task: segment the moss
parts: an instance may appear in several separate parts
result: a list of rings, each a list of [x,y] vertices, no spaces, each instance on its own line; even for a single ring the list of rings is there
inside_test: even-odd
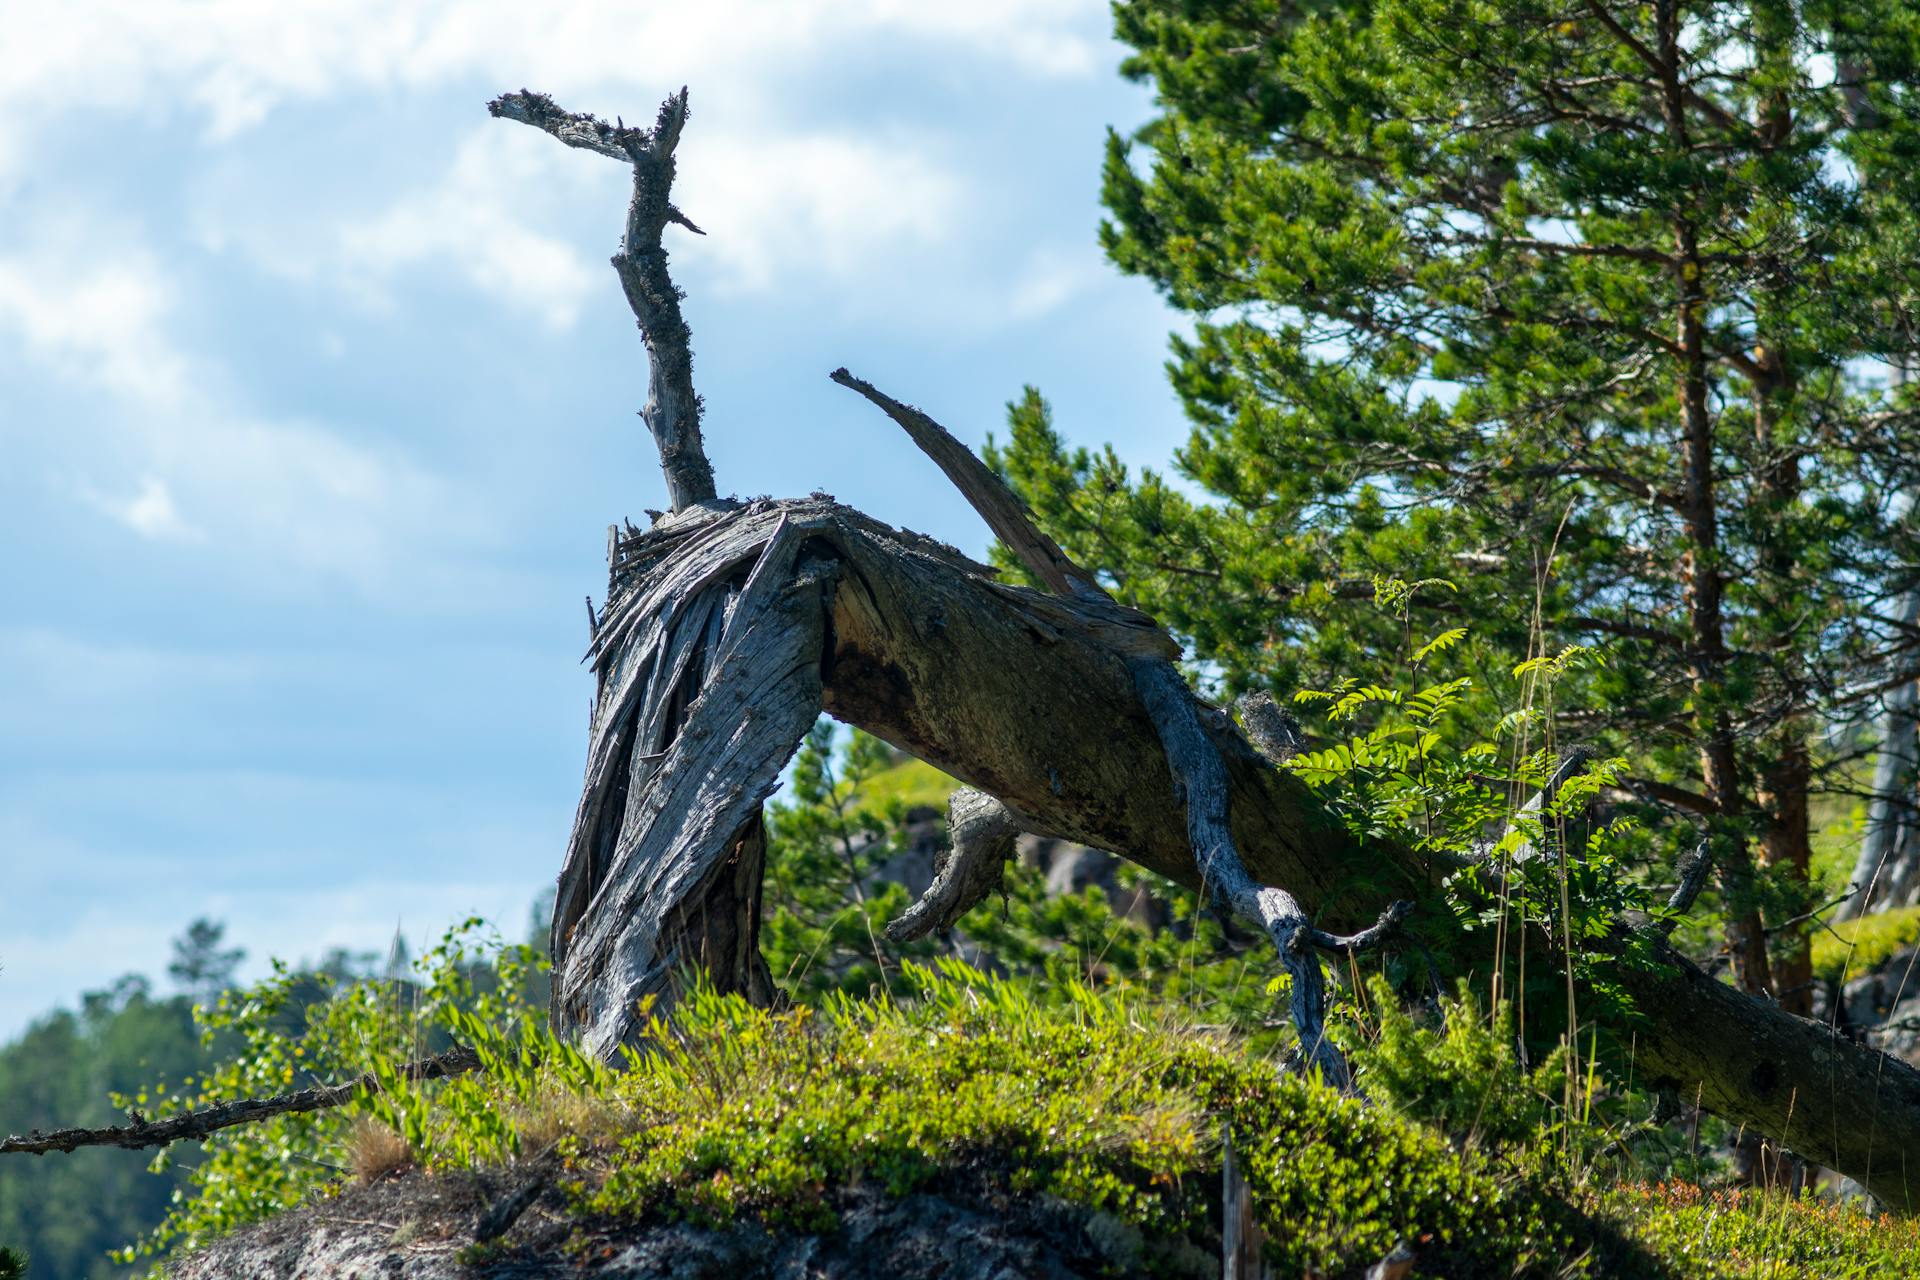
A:
[[[1833,925],[1832,932],[1821,931],[1812,939],[1812,957],[1815,974],[1826,981],[1837,981],[1879,968],[1902,949],[1920,940],[1920,907],[1909,907],[1879,913]]]

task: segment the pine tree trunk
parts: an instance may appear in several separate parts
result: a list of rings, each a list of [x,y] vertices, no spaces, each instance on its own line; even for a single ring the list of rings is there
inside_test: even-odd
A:
[[[1811,838],[1809,796],[1812,774],[1810,755],[1804,736],[1792,735],[1781,744],[1778,755],[1764,774],[1760,804],[1767,813],[1767,823],[1759,844],[1762,866],[1785,874],[1794,884],[1808,885],[1811,866]],[[1770,956],[1775,996],[1781,1008],[1796,1015],[1807,1015],[1811,1010],[1813,979],[1810,948],[1804,931],[1776,927]],[[1799,723],[1789,722],[1789,735]]]

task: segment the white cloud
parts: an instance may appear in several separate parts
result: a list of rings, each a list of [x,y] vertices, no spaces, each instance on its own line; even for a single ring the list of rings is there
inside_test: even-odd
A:
[[[764,290],[786,271],[847,276],[896,245],[925,244],[951,224],[965,184],[920,138],[875,139],[877,114],[828,130],[797,123],[795,92],[816,92],[821,70],[880,47],[895,60],[923,46],[930,70],[948,67],[957,54],[1038,77],[1089,76],[1100,70],[1108,16],[1100,0],[713,0],[696,6],[589,0],[549,9],[516,0],[452,0],[402,5],[385,0],[297,0],[265,6],[249,0],[71,0],[9,13],[6,58],[0,62],[0,117],[31,137],[43,115],[139,109],[151,121],[181,110],[201,118],[208,142],[224,142],[264,127],[287,102],[326,103],[339,111],[390,110],[394,92],[470,85],[546,88],[573,109],[648,112],[663,93],[682,83],[694,86],[698,145],[686,151],[684,190],[716,238],[698,251],[717,265],[723,288]],[[232,235],[275,272],[320,277],[345,262],[351,273],[338,283],[384,301],[387,276],[410,265],[444,259],[482,292],[530,307],[551,328],[567,328],[597,267],[538,225],[515,178],[541,178],[596,161],[578,156],[533,160],[497,126],[464,139],[449,171],[377,213],[302,246],[297,226],[269,247],[230,218],[203,239],[216,244]],[[434,156],[446,146],[396,133],[396,143]],[[0,198],[4,198],[7,147],[0,137]]]
[[[131,233],[124,228],[89,227],[84,235],[78,219],[42,219],[25,238],[25,251],[0,259],[0,335],[15,335],[33,356],[64,373],[156,407],[171,408],[185,400],[186,362],[165,339],[159,322],[173,304],[173,290],[151,254],[138,249],[103,250],[102,245],[126,245]]]
[[[692,264],[712,263],[721,289],[734,292],[767,291],[784,273],[835,278],[885,275],[876,269],[889,254],[942,241],[966,207],[964,187],[914,147],[886,145],[853,137],[818,134],[756,139],[733,135],[703,138],[682,159],[681,204],[709,235],[703,239],[680,238],[676,252]]]
[[[376,284],[404,266],[442,259],[480,291],[532,308],[553,329],[569,329],[588,290],[605,285],[600,271],[591,271],[581,255],[567,242],[531,229],[511,213],[529,202],[529,197],[550,203],[552,190],[579,187],[558,161],[580,162],[552,141],[527,129],[479,128],[462,141],[447,172],[435,184],[411,194],[372,219],[351,223],[339,231],[337,249],[343,266]]]
[[[617,289],[603,256],[616,244],[629,179],[621,164],[561,145],[525,126],[488,120],[461,137],[444,169],[375,211],[355,215],[325,209],[326,221],[284,189],[222,176],[195,197],[196,238],[212,252],[238,250],[263,271],[309,285],[324,284],[378,310],[394,305],[403,273],[420,269],[457,277],[483,294],[531,312],[556,332],[568,330],[588,298]],[[831,285],[849,298],[870,290],[885,295],[969,220],[974,204],[968,187],[936,159],[940,146],[929,138],[898,136],[884,141],[825,131],[758,136],[719,119],[704,121],[696,142],[681,147],[675,199],[708,234],[668,230],[679,283],[696,284],[702,296],[770,293],[795,284]],[[588,257],[581,236],[594,235],[602,252]]]
[[[148,540],[215,541],[229,557],[256,565],[318,570],[377,588],[397,561],[396,548],[420,537],[420,554],[429,555],[450,504],[442,483],[398,453],[355,444],[322,425],[266,419],[239,404],[222,365],[190,356],[174,343],[179,291],[133,230],[51,210],[25,229],[22,252],[0,256],[0,344],[11,335],[28,357],[60,378],[106,394],[107,409],[77,412],[56,431],[9,416],[0,418],[0,431],[17,469],[35,460],[59,487]]]
[[[176,509],[171,490],[165,481],[149,473],[141,477],[138,490],[132,497],[118,499],[83,486],[82,495],[89,503],[143,537],[154,540],[198,540],[203,536],[200,531],[184,521]]]
[[[193,103],[207,115],[210,137],[224,138],[257,124],[285,99],[322,99],[343,91],[429,85],[472,76],[538,81],[555,92],[594,86],[688,83],[745,87],[802,59],[873,37],[935,42],[1047,76],[1083,76],[1093,71],[1108,15],[1097,0],[715,0],[699,5],[634,4],[631,0],[581,0],[556,9],[512,0],[452,0],[395,6],[390,0],[292,0],[267,6],[248,0],[144,0],[68,0],[60,5],[14,6],[7,16],[8,56],[0,62],[0,99],[67,108]]]
[[[1037,319],[1060,308],[1085,291],[1111,277],[1096,252],[1090,249],[1073,251],[1042,247],[1031,254],[1013,284],[1013,292],[1008,304],[1010,314],[1021,319]]]

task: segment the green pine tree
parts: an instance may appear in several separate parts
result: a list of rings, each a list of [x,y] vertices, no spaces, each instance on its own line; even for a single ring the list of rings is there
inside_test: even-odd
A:
[[[1291,689],[1403,661],[1404,635],[1355,602],[1377,574],[1452,581],[1423,600],[1472,622],[1487,696],[1513,702],[1512,664],[1578,642],[1605,648],[1553,731],[1633,760],[1637,794],[1663,808],[1671,847],[1711,838],[1738,979],[1803,1002],[1807,953],[1792,921],[1808,908],[1809,802],[1842,763],[1816,750],[1824,727],[1858,710],[1914,643],[1889,615],[1916,555],[1895,500],[1920,474],[1911,401],[1885,375],[1910,350],[1920,266],[1920,6],[1906,0],[1803,4],[1596,0],[1398,0],[1332,5],[1243,0],[1122,0],[1114,8],[1129,75],[1154,86],[1160,113],[1134,138],[1110,137],[1105,170],[1106,252],[1196,318],[1192,336],[1174,338],[1171,377],[1194,428],[1170,480],[1064,444],[1035,392],[1012,407],[1012,437],[993,457],[1067,548],[1185,636],[1225,686]]]

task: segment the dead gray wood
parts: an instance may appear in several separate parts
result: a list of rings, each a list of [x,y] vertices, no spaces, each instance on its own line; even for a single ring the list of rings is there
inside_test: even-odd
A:
[[[1139,698],[1154,723],[1173,778],[1176,801],[1185,808],[1189,833],[1202,884],[1214,901],[1259,926],[1268,934],[1288,975],[1290,1015],[1298,1038],[1302,1065],[1339,1089],[1349,1088],[1352,1080],[1344,1059],[1327,1035],[1328,1000],[1323,969],[1313,947],[1313,930],[1300,902],[1285,890],[1254,881],[1236,848],[1228,818],[1228,783],[1225,765],[1201,726],[1192,695],[1177,671],[1165,660],[1133,659],[1128,663]]]
[[[952,929],[970,909],[1001,889],[1004,866],[1014,854],[1022,829],[1013,813],[996,798],[972,788],[960,787],[950,795],[948,809],[948,850],[938,858],[932,884],[902,915],[887,924],[884,932],[895,941],[911,941],[938,930]]]
[[[1305,737],[1298,722],[1290,713],[1279,707],[1270,694],[1263,690],[1244,695],[1237,703],[1243,727],[1250,742],[1265,756],[1277,765],[1283,764],[1305,748]]]
[[[1268,1274],[1263,1255],[1264,1234],[1254,1210],[1251,1190],[1240,1169],[1231,1127],[1230,1123],[1223,1126],[1222,1149],[1222,1280],[1267,1280]]]
[[[604,613],[595,655],[600,681],[585,784],[556,899],[553,939],[555,1024],[579,1032],[588,1048],[607,1057],[645,1028],[640,1001],[662,993],[675,966],[697,966],[718,986],[765,1002],[773,990],[758,953],[759,880],[764,848],[760,812],[785,763],[821,709],[819,661],[824,644],[824,599],[837,567],[805,550],[808,524],[777,504],[758,504],[727,517],[678,521],[653,537],[663,558],[615,587]]]
[[[136,1149],[164,1146],[179,1141],[204,1139],[221,1130],[282,1115],[312,1112],[347,1104],[363,1091],[379,1091],[377,1077],[369,1073],[347,1083],[311,1088],[265,1098],[235,1099],[150,1122],[135,1114],[133,1124],[98,1128],[65,1128],[45,1133],[36,1130],[24,1136],[12,1136],[0,1141],[0,1154],[67,1152],[92,1145]],[[430,1080],[466,1073],[480,1068],[480,1058],[464,1045],[439,1055],[413,1061],[400,1070],[407,1080]]]
[[[702,404],[693,387],[690,334],[679,305],[683,295],[671,281],[662,235],[670,222],[704,235],[669,199],[675,172],[674,151],[688,116],[688,92],[684,89],[664,102],[652,130],[607,123],[590,115],[567,112],[545,95],[524,90],[499,96],[488,104],[492,115],[537,127],[568,145],[627,162],[633,169],[633,187],[622,245],[611,260],[640,328],[649,358],[649,397],[642,413],[658,450],[672,510],[677,511],[716,498],[714,479],[701,436]]]

